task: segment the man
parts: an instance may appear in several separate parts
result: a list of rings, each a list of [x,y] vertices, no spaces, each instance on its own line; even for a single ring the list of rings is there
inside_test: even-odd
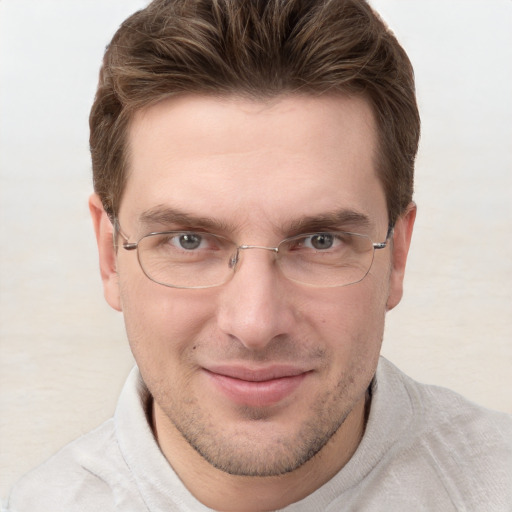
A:
[[[364,1],[156,1],[124,22],[106,52],[96,99],[91,114],[91,144],[95,191],[89,203],[97,237],[104,290],[107,303],[124,314],[129,342],[137,364],[124,387],[114,419],[69,446],[19,482],[11,494],[8,510],[123,511],[221,510],[246,511],[293,510],[509,510],[512,502],[512,420],[505,415],[484,411],[447,390],[418,385],[379,356],[386,312],[398,305],[416,211],[412,198],[413,169],[419,134],[412,68],[401,46]]]

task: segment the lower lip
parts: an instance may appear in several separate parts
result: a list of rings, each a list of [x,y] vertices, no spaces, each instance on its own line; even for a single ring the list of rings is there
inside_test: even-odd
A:
[[[237,379],[218,374],[207,372],[209,377],[220,391],[230,400],[239,405],[251,407],[268,407],[277,404],[293,393],[300,385],[308,374],[308,373],[256,382]]]

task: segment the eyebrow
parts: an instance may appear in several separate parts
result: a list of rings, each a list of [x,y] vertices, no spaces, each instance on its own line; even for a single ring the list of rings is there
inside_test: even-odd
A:
[[[351,230],[368,229],[373,225],[368,216],[358,211],[347,209],[339,209],[331,212],[299,218],[288,223],[283,226],[286,236],[291,236],[297,234],[326,230]],[[235,231],[235,228],[222,221],[210,217],[198,216],[170,207],[159,205],[143,212],[139,217],[140,222],[145,226],[151,229],[155,226],[186,228],[193,230],[198,229],[206,231],[226,233]]]
[[[159,205],[141,213],[139,220],[142,224],[149,227],[156,225],[166,226],[177,225],[181,228],[187,227],[188,228],[201,229],[207,231],[227,231],[227,226],[224,222],[208,217],[198,216],[173,208]]]
[[[344,209],[338,210],[319,215],[307,216],[292,222],[288,226],[288,233],[295,234],[313,232],[321,230],[344,230],[348,229],[352,230],[367,229],[374,226],[367,215],[354,210]]]

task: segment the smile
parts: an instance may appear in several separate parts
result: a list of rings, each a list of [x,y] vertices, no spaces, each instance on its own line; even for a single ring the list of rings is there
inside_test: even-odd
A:
[[[311,372],[289,367],[277,367],[255,370],[236,367],[223,367],[204,371],[215,388],[231,401],[238,405],[250,407],[267,407],[278,404],[294,392]]]

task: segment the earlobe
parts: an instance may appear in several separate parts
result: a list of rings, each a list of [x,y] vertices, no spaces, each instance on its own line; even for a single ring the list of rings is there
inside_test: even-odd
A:
[[[89,207],[95,231],[99,256],[100,271],[103,284],[105,298],[110,306],[118,311],[122,310],[120,297],[119,286],[117,271],[117,255],[114,245],[113,234],[113,225],[103,207],[101,200],[97,194],[93,194],[89,200]]]
[[[387,309],[388,311],[397,306],[401,299],[403,294],[403,283],[408,253],[411,241],[414,224],[416,216],[417,208],[415,203],[411,202],[404,214],[400,216],[395,225],[392,248],[391,274],[390,277],[390,290],[387,303]]]

